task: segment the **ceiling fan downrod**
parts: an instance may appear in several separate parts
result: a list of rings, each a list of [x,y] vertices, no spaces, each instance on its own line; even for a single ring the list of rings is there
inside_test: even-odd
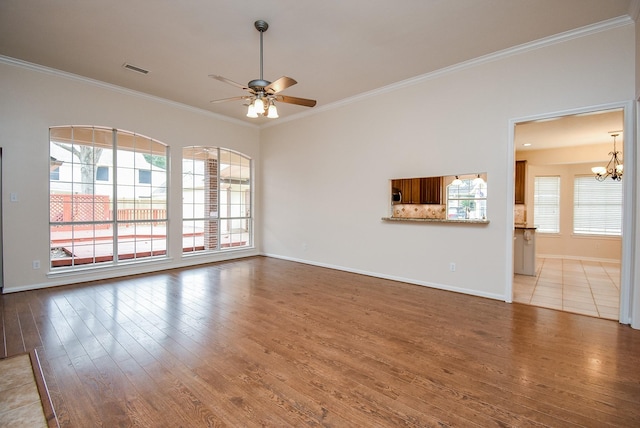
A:
[[[255,28],[259,31],[260,35],[260,79],[253,80],[249,82],[248,86],[253,89],[259,91],[270,84],[271,82],[264,80],[263,75],[263,34],[269,27],[267,22],[263,20],[257,20],[254,24]]]

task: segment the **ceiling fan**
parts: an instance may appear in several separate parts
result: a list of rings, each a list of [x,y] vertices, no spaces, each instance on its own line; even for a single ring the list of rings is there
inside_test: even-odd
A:
[[[247,117],[255,118],[261,116],[266,116],[270,118],[278,118],[277,109],[275,105],[275,101],[310,107],[316,106],[316,100],[281,95],[278,93],[298,82],[294,79],[286,76],[281,77],[272,83],[263,79],[263,34],[268,28],[268,23],[263,20],[259,20],[254,23],[255,28],[260,32],[260,78],[251,81],[245,86],[219,75],[208,75],[213,78],[249,92],[250,95],[239,96],[211,101],[211,103],[218,103],[239,100],[244,100],[249,102],[248,106]]]

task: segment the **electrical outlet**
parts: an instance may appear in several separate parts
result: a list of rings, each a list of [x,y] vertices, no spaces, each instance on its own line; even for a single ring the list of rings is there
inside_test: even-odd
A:
[[[451,272],[455,272],[456,270],[456,263],[452,262],[451,262],[449,266]]]
[[[33,269],[40,269],[40,260],[33,260],[32,265]]]
[[[18,194],[13,192],[11,193],[10,194],[10,202],[18,202]]]

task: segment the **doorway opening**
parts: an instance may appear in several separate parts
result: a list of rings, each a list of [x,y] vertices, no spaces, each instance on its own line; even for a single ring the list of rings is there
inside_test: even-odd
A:
[[[617,134],[618,149],[623,160],[625,156],[625,106],[610,106],[601,108],[515,121],[513,127],[514,159],[518,165],[513,167],[516,172],[514,214],[514,274],[512,280],[512,301],[613,320],[624,320],[628,299],[622,275],[624,259],[622,228],[624,215],[624,179],[599,182],[592,171],[593,167],[606,165],[613,153],[612,134]],[[586,220],[588,224],[586,230],[582,225]],[[585,208],[585,199],[591,205]],[[523,271],[519,266],[529,267]],[[601,194],[601,201],[595,196]],[[532,258],[522,261],[522,257]]]

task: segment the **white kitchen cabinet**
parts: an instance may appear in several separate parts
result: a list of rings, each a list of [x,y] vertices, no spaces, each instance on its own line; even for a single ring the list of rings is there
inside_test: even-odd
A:
[[[536,272],[536,265],[535,244],[536,232],[535,228],[523,228],[517,227],[514,232],[514,273],[517,274],[535,276]]]

